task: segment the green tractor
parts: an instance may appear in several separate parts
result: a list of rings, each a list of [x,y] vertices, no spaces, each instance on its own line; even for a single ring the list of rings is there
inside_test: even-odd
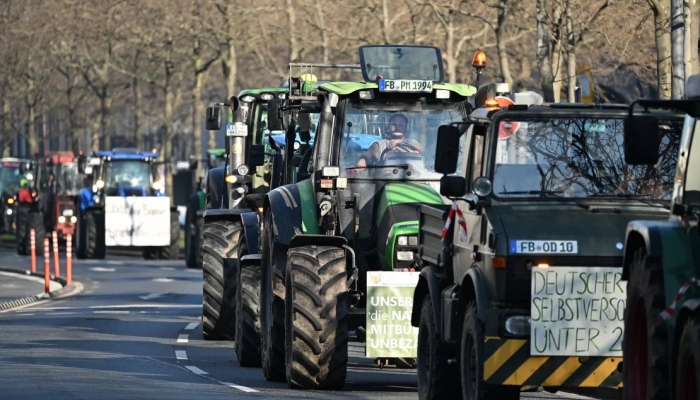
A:
[[[624,254],[623,279],[628,281],[625,313],[624,317],[623,362],[624,398],[632,400],[663,399],[697,399],[700,393],[700,233],[697,225],[700,218],[700,83],[700,75],[691,75],[686,83],[684,100],[638,100],[632,104],[625,128],[625,156],[628,164],[657,169],[661,161],[671,153],[679,160],[665,172],[671,176],[668,185],[669,210],[665,221],[646,219],[629,222],[627,226]],[[679,146],[670,149],[658,132],[662,123],[651,113],[658,108],[676,110],[686,114]],[[633,116],[632,111],[636,105],[638,115]]]
[[[347,371],[349,334],[354,330],[359,340],[367,342],[367,356],[383,362],[391,359],[398,366],[412,366],[415,338],[385,340],[395,345],[390,353],[377,357],[373,352],[384,339],[366,329],[369,309],[368,286],[381,284],[382,276],[412,281],[416,275],[408,271],[417,250],[418,208],[420,204],[446,204],[439,192],[440,174],[434,172],[435,134],[438,126],[464,120],[470,111],[468,97],[475,94],[476,88],[470,85],[445,83],[441,54],[434,46],[364,46],[358,49],[363,82],[330,82],[319,85],[317,98],[320,108],[320,116],[309,163],[300,167],[296,182],[273,189],[264,197],[261,245],[262,286],[260,291],[261,346],[263,373],[268,381],[287,381],[291,388],[318,389],[339,389],[344,385]],[[369,138],[370,146],[361,145]]]
[[[186,266],[189,268],[201,268],[202,262],[202,250],[201,241],[203,226],[203,215],[206,205],[206,194],[203,185],[203,177],[199,177],[196,188],[195,193],[189,197],[185,219],[185,254]],[[201,161],[207,162],[207,170],[218,167],[223,163],[226,153],[225,148],[219,149],[211,149],[207,150],[209,157]],[[190,158],[190,169],[196,171],[198,160]]]

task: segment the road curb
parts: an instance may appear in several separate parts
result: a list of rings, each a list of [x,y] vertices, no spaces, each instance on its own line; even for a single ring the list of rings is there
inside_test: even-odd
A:
[[[24,306],[44,300],[60,298],[75,294],[81,291],[82,287],[77,281],[68,286],[65,278],[50,275],[51,280],[59,283],[64,287],[47,293],[43,293],[39,295],[34,295],[10,301],[0,303],[0,311],[6,311],[17,307]],[[3,267],[0,267],[0,271],[30,276],[34,276],[42,278],[44,277],[43,273],[33,273],[27,270]]]

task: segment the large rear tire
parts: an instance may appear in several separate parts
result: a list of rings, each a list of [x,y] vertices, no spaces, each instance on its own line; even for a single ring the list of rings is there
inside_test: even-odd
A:
[[[660,263],[648,259],[646,249],[642,246],[634,251],[634,256],[630,269],[630,276],[627,286],[627,299],[625,309],[623,347],[623,397],[630,400],[667,399],[671,397],[669,377],[668,371],[670,367],[670,353],[668,347],[666,322],[659,316],[666,308],[665,301],[663,272]]]
[[[204,223],[203,260],[203,312],[202,316],[203,336],[205,340],[229,340],[234,339],[235,329],[235,304],[238,248],[242,229],[241,224],[237,222],[219,220]]]
[[[241,262],[241,257],[247,254],[247,244],[243,241],[239,255],[239,276],[236,299],[236,329],[235,348],[238,359],[241,366],[257,368],[262,366],[261,353],[260,289],[261,285],[261,265]]]
[[[417,377],[419,400],[425,400],[455,398],[459,398],[461,394],[459,371],[455,366],[448,363],[451,353],[450,348],[442,342],[436,331],[437,322],[433,310],[432,301],[428,293],[422,303],[419,326],[418,341],[418,356]]]
[[[197,266],[195,247],[197,245],[196,230],[195,226],[197,217],[196,210],[192,208],[192,203],[187,208],[185,220],[185,259],[187,268],[196,268]]]
[[[285,360],[285,320],[284,301],[285,285],[280,270],[286,258],[286,254],[280,250],[275,248],[272,232],[273,227],[271,214],[267,213],[264,218],[261,271],[262,276],[261,295],[261,348],[263,373],[267,381],[276,382],[282,382],[286,381]]]
[[[203,257],[203,239],[204,217],[198,216],[195,223],[195,232],[196,230],[195,236],[196,240],[195,245],[195,252],[196,268],[202,269]]]
[[[345,249],[335,247],[314,245],[289,249],[288,255],[285,294],[285,329],[286,345],[285,350],[287,382],[290,388],[341,390],[346,380],[348,357],[348,273],[346,267]]]
[[[170,216],[170,245],[160,248],[159,257],[160,259],[169,260],[175,260],[179,258],[180,252],[179,240],[180,234],[179,216],[177,211],[171,211]]]
[[[87,259],[104,259],[106,255],[105,234],[105,224],[104,213],[96,211],[88,211],[84,217],[86,237],[85,236],[86,245],[85,254]]]
[[[17,255],[30,255],[30,243],[26,239],[30,236],[27,232],[27,222],[28,206],[19,204],[17,207],[16,212],[16,226],[15,235],[17,251]]]
[[[24,241],[29,249],[30,242],[31,238],[31,231],[33,228],[35,232],[36,248],[37,254],[44,254],[44,239],[46,236],[46,230],[43,213],[39,211],[31,211],[27,213],[27,226],[25,234],[26,235]]]

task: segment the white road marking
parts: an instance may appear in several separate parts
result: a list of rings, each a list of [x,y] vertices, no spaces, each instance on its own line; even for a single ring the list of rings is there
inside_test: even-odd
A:
[[[175,279],[167,278],[154,278],[156,279],[152,279],[152,281],[157,282],[173,282],[174,280]]]
[[[185,366],[185,368],[186,368],[192,372],[199,375],[208,375],[208,373],[194,366]]]
[[[171,267],[160,267],[161,271],[162,270],[172,271],[176,269],[172,267]]]
[[[227,386],[246,392],[250,393],[254,392],[258,392],[260,391],[251,388],[227,382],[222,382],[220,381],[218,382],[226,386]]]
[[[185,328],[185,330],[192,330],[196,328],[199,324],[200,323],[194,322],[193,323],[189,323]]]
[[[55,312],[50,315],[73,315],[78,314],[75,312]],[[33,315],[32,313],[31,315]]]
[[[145,296],[137,296],[140,298],[144,300],[148,300],[156,298],[161,297],[167,294],[168,293],[152,293]]]
[[[93,267],[89,270],[100,272],[115,272],[116,270],[117,269],[113,268],[97,267]]]
[[[28,275],[24,275],[17,273],[12,273],[0,271],[0,275],[5,276],[13,277],[21,279],[28,280],[38,283],[44,284],[44,279],[36,276]],[[50,291],[59,290],[62,286],[60,283],[54,281],[50,281]]]
[[[95,311],[92,313],[99,314],[128,314],[131,312],[129,311],[119,311],[108,310],[104,311]]]
[[[86,307],[49,307],[37,308],[34,310],[43,311],[66,310],[76,310],[99,309],[108,309],[131,308],[201,308],[202,306],[198,304],[155,304],[151,303],[149,304],[119,305],[94,306]],[[33,304],[39,304],[38,302]]]
[[[181,334],[178,336],[177,343],[187,343],[188,341],[188,335],[186,334]]]
[[[50,300],[44,300],[34,303],[26,304],[21,306],[6,310],[0,311],[0,313],[4,313],[18,311],[18,310],[26,308],[31,307],[49,302]]]
[[[186,351],[182,350],[177,350],[175,351],[176,357],[176,359],[181,360],[188,360],[186,353]]]
[[[36,315],[33,313],[17,313],[17,315],[28,316]]]

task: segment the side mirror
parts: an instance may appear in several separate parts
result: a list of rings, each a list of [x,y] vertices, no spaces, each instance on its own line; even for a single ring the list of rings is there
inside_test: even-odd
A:
[[[248,163],[252,170],[259,166],[265,165],[265,145],[251,145],[250,148],[249,159]]]
[[[189,169],[191,170],[195,170],[198,168],[199,162],[198,158],[194,155],[191,155],[189,158]]]
[[[206,112],[206,129],[209,131],[217,131],[221,129],[222,122],[221,117],[221,110],[218,106],[216,107],[207,107]]]
[[[659,135],[659,123],[656,117],[648,116],[629,116],[625,120],[624,135],[625,163],[632,165],[653,165],[658,163],[660,142]]]
[[[460,149],[459,145],[461,134],[460,130],[457,126],[449,125],[444,125],[439,127],[438,131],[436,148],[435,163],[434,168],[436,172],[443,174],[450,174],[455,172],[456,170]]]
[[[440,181],[440,195],[447,197],[460,197],[466,195],[467,186],[467,182],[465,178],[460,176],[443,176]]]
[[[312,122],[310,113],[299,113],[297,119],[297,124],[300,132],[306,132],[310,131]]]
[[[268,101],[267,126],[270,131],[277,131],[286,130],[285,118],[281,115],[280,110],[286,103],[286,99],[272,99]]]

